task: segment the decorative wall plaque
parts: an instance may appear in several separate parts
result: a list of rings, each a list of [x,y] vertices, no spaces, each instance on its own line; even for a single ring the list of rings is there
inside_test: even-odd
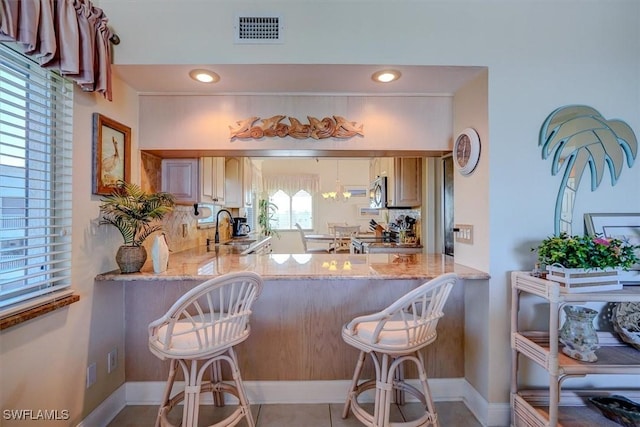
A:
[[[344,139],[353,137],[357,135],[364,136],[363,128],[363,124],[358,125],[356,122],[350,121],[340,116],[326,117],[321,120],[307,115],[308,123],[303,123],[299,120],[292,117],[288,117],[289,125],[280,122],[287,116],[281,115],[277,115],[266,119],[262,119],[260,124],[254,124],[261,118],[257,117],[250,117],[246,119],[237,121],[235,126],[229,126],[231,140],[238,139],[259,139],[265,137],[279,137],[283,138],[287,136],[297,139],[302,139],[311,138],[316,139],[337,138]]]

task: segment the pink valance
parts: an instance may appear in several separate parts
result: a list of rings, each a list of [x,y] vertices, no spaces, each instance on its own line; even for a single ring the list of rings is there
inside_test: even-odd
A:
[[[97,91],[110,101],[112,100],[111,76],[111,47],[110,40],[113,35],[107,24],[109,20],[101,9],[93,6],[90,0],[0,0],[0,41],[16,42],[22,46],[25,54],[32,56],[44,67],[59,71],[62,75],[73,80],[85,91]]]

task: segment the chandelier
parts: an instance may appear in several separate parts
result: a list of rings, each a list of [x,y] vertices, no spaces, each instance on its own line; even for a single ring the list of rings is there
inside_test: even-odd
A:
[[[347,191],[341,186],[339,178],[339,166],[340,168],[339,160],[337,160],[336,173],[336,187],[334,191],[329,191],[321,193],[324,200],[336,201],[340,200],[344,201],[349,200],[351,196],[351,192]]]

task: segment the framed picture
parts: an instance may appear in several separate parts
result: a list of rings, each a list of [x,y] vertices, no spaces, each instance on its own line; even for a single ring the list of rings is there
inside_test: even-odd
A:
[[[368,195],[368,190],[366,186],[349,185],[345,185],[344,190],[349,192],[351,193],[351,197],[367,197]]]
[[[640,245],[640,213],[586,213],[584,216],[586,234],[592,235],[599,234],[609,238],[616,238],[630,243],[634,245]],[[622,273],[623,279],[631,280],[635,282],[640,280],[640,264],[637,264],[632,267],[632,271]],[[636,253],[640,258],[640,249]]]
[[[130,162],[131,128],[98,113],[93,113],[93,177],[92,188],[93,194],[102,195],[110,194],[113,188],[119,180],[128,182],[130,178]]]
[[[371,208],[368,206],[363,206],[358,208],[360,217],[377,218],[381,217],[380,216],[380,209],[375,208]]]

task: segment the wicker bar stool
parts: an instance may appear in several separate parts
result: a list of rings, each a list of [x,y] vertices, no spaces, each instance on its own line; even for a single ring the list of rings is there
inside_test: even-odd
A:
[[[156,421],[156,427],[173,426],[166,417],[175,405],[184,400],[182,427],[198,427],[200,393],[211,391],[215,406],[222,406],[224,402],[223,393],[233,394],[239,401],[238,408],[230,415],[211,427],[234,426],[244,418],[250,427],[255,425],[241,377],[234,347],[248,338],[250,332],[249,319],[252,305],[262,290],[263,282],[260,276],[252,272],[241,272],[228,274],[208,280],[189,291],[173,304],[164,316],[149,325],[149,350],[162,360],[170,359],[169,375]],[[178,366],[183,370],[185,389],[170,397]],[[222,382],[222,362],[227,362],[232,374],[233,384]],[[211,380],[203,379],[206,370],[210,371]]]
[[[346,343],[360,350],[354,374],[343,411],[342,417],[347,418],[350,410],[359,421],[369,427],[398,427],[439,426],[427,380],[423,357],[419,350],[435,341],[437,337],[436,327],[439,319],[443,316],[443,308],[457,278],[457,274],[449,273],[437,277],[409,292],[380,312],[355,318],[342,328],[342,337]],[[419,400],[425,407],[425,413],[418,419],[406,422],[390,423],[389,417],[393,396],[398,404],[404,404],[404,392],[408,392]],[[403,372],[403,362],[411,362],[417,367],[421,390],[405,382]],[[374,413],[367,412],[358,402],[358,397],[362,392],[375,388]],[[360,377],[367,353],[371,356],[374,365],[376,378],[360,382]]]

